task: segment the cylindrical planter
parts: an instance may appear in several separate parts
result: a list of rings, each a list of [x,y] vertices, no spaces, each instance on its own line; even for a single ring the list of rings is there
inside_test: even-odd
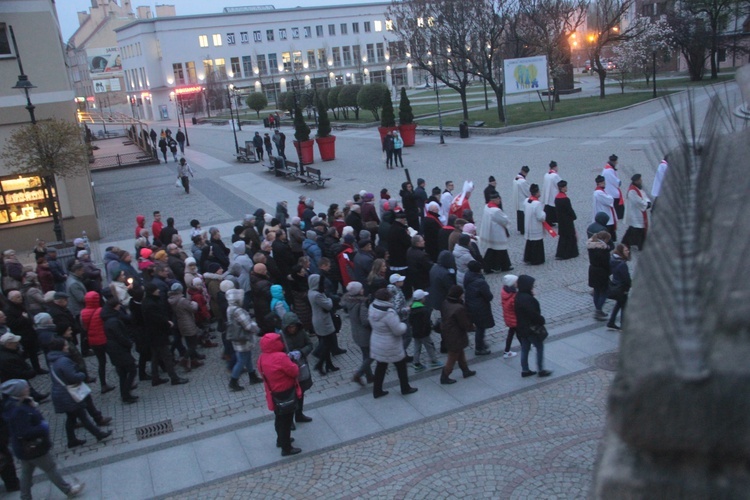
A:
[[[399,131],[405,147],[412,147],[415,143],[415,137],[417,125],[415,122],[410,124],[404,124],[399,126]]]
[[[336,137],[332,135],[329,136],[316,138],[320,154],[322,161],[329,161],[335,159],[335,141]]]
[[[311,139],[304,142],[293,141],[294,145],[298,152],[300,157],[300,161],[302,165],[308,165],[314,163],[314,149],[313,149],[315,141]]]
[[[380,133],[381,145],[383,141],[385,137],[385,136],[394,130],[398,130],[398,126],[395,126],[391,127],[378,127],[379,135]]]

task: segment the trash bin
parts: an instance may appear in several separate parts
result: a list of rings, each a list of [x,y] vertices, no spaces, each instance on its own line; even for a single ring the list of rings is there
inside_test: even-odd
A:
[[[194,115],[194,117],[192,117],[192,123],[193,125],[197,125],[198,123],[197,119]]]
[[[468,138],[469,136],[469,130],[468,123],[465,121],[461,121],[459,125],[459,130],[460,138]]]

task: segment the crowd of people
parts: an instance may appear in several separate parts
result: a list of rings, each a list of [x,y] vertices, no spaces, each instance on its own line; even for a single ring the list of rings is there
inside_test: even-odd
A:
[[[312,384],[312,371],[320,377],[339,370],[334,357],[347,351],[339,345],[343,314],[362,360],[350,380],[364,387],[371,383],[375,399],[389,395],[383,386],[388,364],[394,364],[403,396],[418,392],[409,382],[408,365],[415,371],[440,370],[440,384],[456,384],[451,376],[457,363],[464,378],[475,375],[465,355],[473,331],[475,356],[491,354],[485,333],[496,326],[492,303],[501,304],[504,323],[508,328],[503,357],[512,359],[514,335],[521,345],[521,376],[550,376],[544,365],[545,320],[534,294],[534,277],[508,274],[513,268],[508,251],[513,225],[491,176],[485,190],[481,220],[475,222],[470,200],[475,186],[467,180],[456,194],[452,180],[427,192],[425,179],[403,182],[397,199],[384,187],[376,201],[374,193],[362,191],[319,212],[314,200],[301,195],[295,208],[279,201],[274,214],[259,209],[234,228],[228,245],[218,227],[203,228],[199,220],[190,221],[190,245],[185,244],[171,216],[164,223],[158,210],[147,228],[145,215],[137,215],[133,248],[107,247],[101,263],[93,263],[85,240],[76,238],[73,256],[66,262],[41,241],[34,250],[36,267],[22,265],[13,250],[4,251],[0,322],[0,381],[9,383],[5,398],[7,427],[16,456],[23,462],[23,475],[35,465],[54,473],[48,462],[27,462],[18,447],[30,437],[22,420],[41,421],[35,405],[50,396],[38,393],[29,381],[40,375],[50,375],[55,412],[66,414],[65,428],[70,449],[85,443],[74,433],[78,422],[99,441],[112,434],[101,429],[112,421],[96,409],[89,384],[99,383],[101,395],[113,390],[107,379],[107,360],[115,367],[122,404],[138,403],[137,382],[187,384],[184,374],[203,366],[206,349],[219,347],[229,375],[228,390],[243,391],[242,374],[250,384],[264,384],[269,408],[276,413],[277,444],[284,456],[299,453],[290,434],[295,425],[313,420],[303,413],[304,393]],[[641,175],[635,175],[623,196],[614,154],[594,182],[592,223],[588,228],[589,277],[596,320],[607,320],[603,307],[607,298],[615,302],[606,326],[619,331],[616,317],[623,314],[631,281],[628,266],[631,245],[641,249],[645,241],[652,203],[643,190]],[[516,209],[516,229],[525,239],[524,261],[528,266],[545,263],[544,235],[558,237],[557,260],[578,257],[577,218],[556,162],[552,161],[541,186],[528,182],[529,167],[523,166],[513,181],[512,207]],[[484,276],[503,272],[501,293],[494,293]],[[629,226],[621,244],[617,244],[617,223],[624,218]],[[657,197],[667,165],[665,161],[652,194]],[[532,345],[537,353],[536,372],[527,362]],[[90,373],[86,357],[96,358],[97,374]],[[61,480],[55,483],[65,492],[75,489]],[[11,484],[9,467],[2,478]],[[433,333],[439,333],[439,346],[433,342]]]

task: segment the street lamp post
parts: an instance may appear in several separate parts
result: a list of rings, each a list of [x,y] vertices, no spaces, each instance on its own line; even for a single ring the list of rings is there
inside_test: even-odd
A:
[[[227,86],[227,92],[229,100],[229,104],[230,116],[232,124],[232,128],[233,132],[236,151],[236,154],[239,154],[239,148],[236,130],[235,128],[234,117],[232,107],[232,84]]]
[[[432,73],[434,86],[436,95],[439,126],[440,144],[445,144],[443,127],[440,100],[436,74],[437,72],[437,64],[435,64]],[[432,61],[430,61],[430,65],[432,65]]]
[[[657,45],[653,43],[651,47],[652,49],[652,69],[653,91],[653,98],[657,98],[656,75],[656,57]]]
[[[188,133],[188,129],[187,124],[184,113],[184,105],[181,97],[178,93],[177,99],[182,117],[182,122],[186,139],[186,146],[189,147],[190,145]]]
[[[56,182],[53,174],[43,176],[45,188],[47,192],[47,202],[49,210],[53,218],[53,230],[55,234],[55,238],[60,242],[64,242],[64,235],[58,208]],[[21,58],[12,26],[8,26],[10,33],[18,64],[20,74],[17,83],[13,88],[23,90],[25,95],[27,104],[25,107],[30,116],[31,124],[35,126],[37,122],[35,116],[35,107],[32,103],[30,97],[29,90],[36,88],[29,80],[23,69]]]

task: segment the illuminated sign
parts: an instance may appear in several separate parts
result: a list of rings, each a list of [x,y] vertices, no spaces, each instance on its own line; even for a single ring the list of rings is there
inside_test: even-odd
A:
[[[198,93],[202,92],[203,88],[200,86],[191,86],[193,87],[188,87],[176,88],[174,92],[175,92],[176,95],[185,95]]]
[[[86,101],[91,102],[95,102],[95,97],[91,96],[87,96],[86,99]]]

